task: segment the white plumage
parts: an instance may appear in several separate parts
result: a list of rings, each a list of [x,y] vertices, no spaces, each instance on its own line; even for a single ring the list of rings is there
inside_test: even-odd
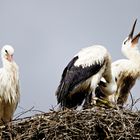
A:
[[[80,57],[79,58],[75,63],[74,65],[80,67],[78,66],[82,66],[84,69],[84,67],[88,67],[95,64],[96,62],[103,63],[103,62],[106,56],[107,58],[108,56],[109,61],[111,61],[111,59],[110,55],[106,49],[107,48],[102,47],[104,46],[99,45],[95,45],[93,46],[81,49],[82,50],[75,55],[76,56]]]
[[[20,94],[19,87],[19,76],[18,67],[16,63],[14,62],[13,57],[14,51],[13,47],[9,45],[6,45],[2,48],[1,53],[3,67],[0,70],[0,121],[1,123],[5,123],[11,121],[14,113],[16,109],[17,105],[19,101]]]
[[[85,104],[87,104],[90,102],[92,95],[95,91],[95,89],[101,78],[104,77],[108,83],[109,84],[115,85],[115,86],[111,86],[114,88],[109,89],[106,87],[101,87],[103,90],[108,92],[108,94],[112,94],[112,93],[114,89],[115,92],[116,88],[115,82],[111,74],[111,59],[110,55],[107,50],[103,46],[99,45],[93,45],[95,46],[88,47],[83,49],[77,53],[64,70],[62,76],[60,83],[56,92],[57,98],[58,103],[60,103],[60,106],[63,107],[72,108],[82,104],[85,99]]]
[[[140,35],[140,33],[139,33],[134,37],[133,38],[133,34],[137,19],[134,23],[132,30],[128,37],[123,41],[122,48],[122,52],[126,57],[128,59],[123,59],[115,61],[112,65],[112,71],[116,79],[117,85],[117,90],[115,95],[115,99],[119,105],[123,106],[126,102],[128,98],[130,91],[135,84],[135,83],[137,79],[140,75],[140,53],[138,47],[138,42]]]
[[[128,37],[123,41],[122,46],[122,52],[126,57],[128,59],[121,59],[116,61],[112,63],[111,68],[112,66],[112,74],[116,81],[117,85],[117,89],[115,94],[113,94],[110,96],[110,100],[115,101],[118,105],[123,106],[126,101],[127,101],[130,91],[134,85],[137,79],[140,75],[140,53],[138,47],[138,42],[140,35],[140,33],[138,33],[134,38],[133,36],[134,30],[136,23],[137,20],[135,20],[133,27]],[[100,92],[96,92],[97,96],[99,96]]]

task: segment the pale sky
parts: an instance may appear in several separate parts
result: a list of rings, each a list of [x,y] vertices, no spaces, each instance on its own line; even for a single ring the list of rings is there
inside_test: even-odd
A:
[[[132,26],[134,20],[138,17],[138,20],[135,33],[140,32],[140,0],[119,0],[115,1],[107,0],[103,1],[99,0],[0,0],[0,48],[7,43],[13,46],[15,50],[15,60],[19,66],[20,70],[20,76],[21,98],[16,113],[26,110],[34,106],[36,110],[47,111],[52,107],[56,105],[55,91],[59,83],[63,69],[77,52],[82,48],[96,44],[100,44],[106,47],[111,54],[113,61],[123,58],[125,58],[121,52],[121,46],[122,42],[128,34]],[[132,93],[135,99],[139,98],[140,82],[137,81],[137,84],[133,87]]]

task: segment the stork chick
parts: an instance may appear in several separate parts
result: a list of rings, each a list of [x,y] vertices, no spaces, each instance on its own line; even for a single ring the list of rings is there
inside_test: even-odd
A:
[[[115,95],[115,99],[119,105],[123,106],[126,102],[128,98],[130,91],[135,84],[136,81],[140,75],[140,54],[138,46],[138,42],[140,35],[140,33],[138,33],[134,38],[133,35],[136,23],[137,20],[135,20],[132,30],[128,37],[123,41],[122,48],[122,52],[127,59],[123,59],[115,61],[112,65],[112,71],[114,74],[116,78],[117,86],[117,91]]]
[[[19,73],[17,64],[14,61],[13,57],[14,51],[13,47],[9,45],[4,45],[1,51],[2,62],[3,66],[0,70],[0,124],[6,123],[12,120],[14,112],[15,112],[17,105],[19,101],[20,96],[19,85]]]
[[[135,20],[131,31],[127,38],[123,41],[122,46],[122,52],[126,57],[128,59],[121,59],[116,61],[112,63],[111,68],[112,66],[112,74],[115,79],[117,84],[117,88],[116,93],[111,95],[109,98],[114,101],[121,107],[125,104],[128,99],[128,98],[130,91],[135,84],[136,81],[140,75],[140,54],[138,46],[138,42],[140,35],[140,33],[133,37],[133,35],[135,27],[137,20]],[[103,93],[106,92],[102,90],[102,92],[101,91],[98,86],[98,88],[96,91],[96,96],[99,97],[103,97],[104,95]],[[103,80],[101,83],[103,82],[104,84]]]
[[[56,93],[58,104],[63,108],[75,108],[83,104],[85,105],[91,102],[92,95],[95,93],[95,89],[101,78],[104,77],[109,84],[112,85],[111,91],[110,91],[106,89],[108,92],[106,96],[110,95],[111,94],[116,91],[116,84],[111,74],[111,59],[110,55],[106,49],[106,48],[100,45],[93,45],[95,46],[88,47],[83,49],[77,53],[74,57],[69,63],[64,70],[61,79],[60,84],[57,89]],[[104,87],[100,87],[105,90]]]

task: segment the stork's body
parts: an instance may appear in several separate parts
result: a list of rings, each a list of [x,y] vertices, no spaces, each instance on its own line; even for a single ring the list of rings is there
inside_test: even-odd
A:
[[[62,76],[59,87],[58,88],[56,92],[57,98],[58,103],[60,103],[60,106],[63,107],[72,108],[82,104],[85,98],[85,103],[87,103],[89,98],[90,100],[93,92],[94,93],[97,85],[101,78],[104,77],[110,84],[114,85],[115,82],[112,80],[111,69],[111,59],[110,55],[106,49],[103,46],[97,45],[89,47],[83,49],[78,53],[77,53],[64,70]],[[116,86],[112,86],[111,91],[112,92],[108,92],[108,94],[112,93]]]
[[[115,95],[115,99],[119,105],[123,106],[126,102],[128,98],[130,91],[135,84],[135,83],[137,79],[140,75],[140,54],[137,44],[138,46],[138,42],[140,35],[140,33],[138,34],[133,38],[133,34],[136,22],[136,20],[131,31],[131,32],[127,39],[126,38],[122,45],[122,53],[125,55],[127,59],[122,59],[117,61],[112,64],[112,71],[115,77],[116,77],[117,87],[117,91]]]
[[[135,84],[135,83],[137,79],[140,75],[140,64],[138,62],[131,60],[123,59],[121,60],[115,61],[112,65],[112,70],[116,78],[117,86],[117,90],[115,95],[115,99],[119,105],[123,106],[126,101],[127,101],[129,93],[130,93],[130,91]],[[139,61],[140,63],[140,58]]]
[[[140,75],[140,54],[137,44],[138,46],[138,40],[140,36],[140,33],[138,34],[134,37],[133,36],[134,29],[136,24],[136,20],[135,22],[132,29],[131,33],[129,35],[124,41],[122,45],[122,52],[126,57],[128,59],[121,59],[116,61],[112,63],[111,68],[112,66],[112,73],[116,80],[117,85],[117,89],[116,93],[111,96],[110,97],[111,100],[113,97],[114,102],[115,100],[117,104],[123,106],[126,102],[128,98],[130,91],[135,84],[135,83],[137,79]],[[99,97],[98,93],[97,94]]]
[[[17,105],[19,101],[19,95],[20,97],[19,88],[19,78],[18,67],[16,63],[14,62],[13,57],[14,50],[11,46],[7,45],[5,45],[2,49],[1,54],[2,58],[3,66],[0,70],[0,121],[1,123],[5,123],[11,121],[14,113],[16,109]]]

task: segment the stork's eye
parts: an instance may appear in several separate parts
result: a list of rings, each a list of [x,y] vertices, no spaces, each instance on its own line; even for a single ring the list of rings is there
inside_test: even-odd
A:
[[[8,55],[8,51],[6,50],[5,51]]]

